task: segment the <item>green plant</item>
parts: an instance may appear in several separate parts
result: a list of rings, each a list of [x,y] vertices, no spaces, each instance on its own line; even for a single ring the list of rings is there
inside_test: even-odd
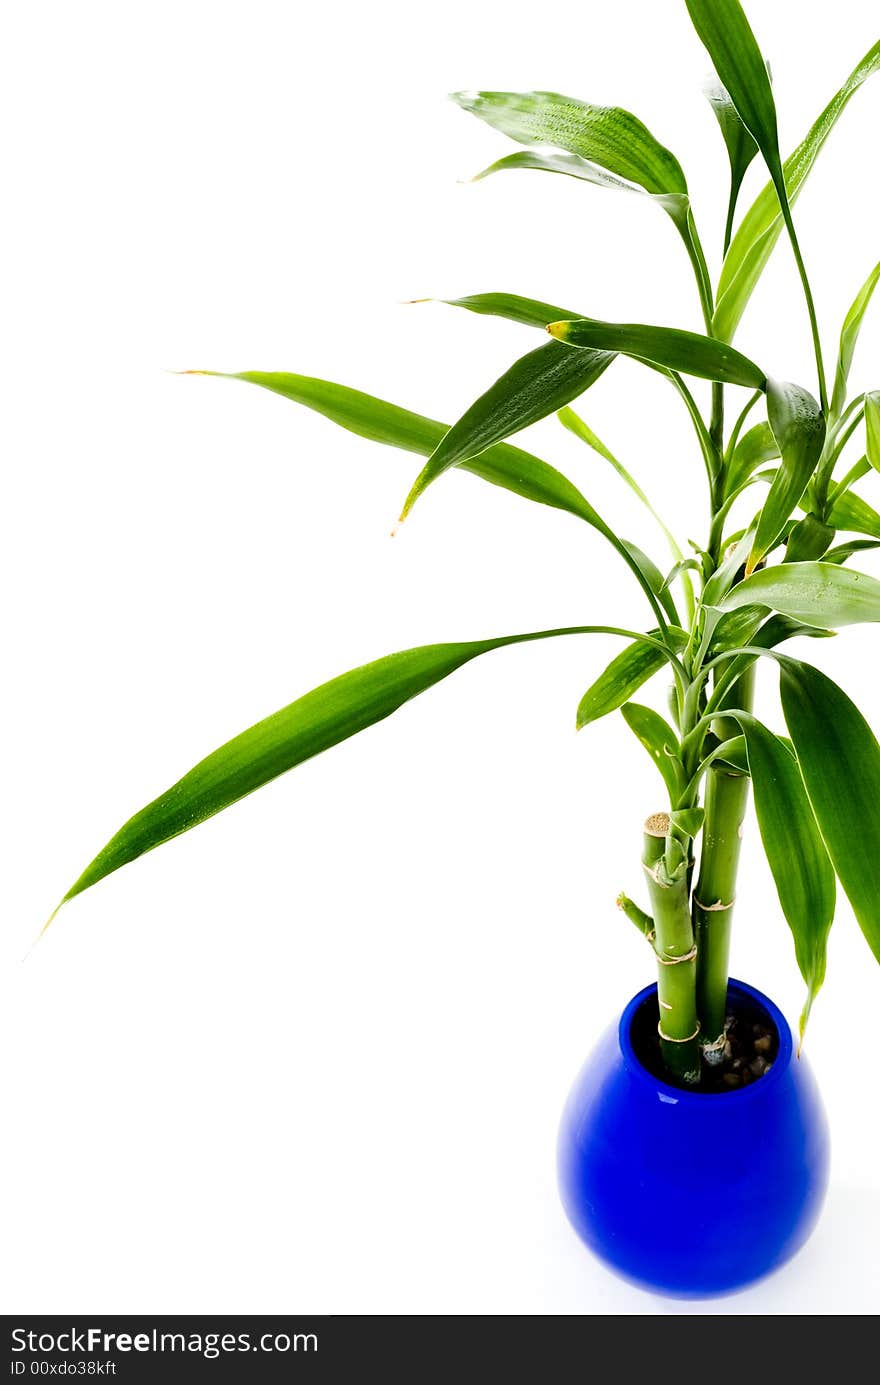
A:
[[[579,728],[619,709],[662,776],[669,803],[646,821],[642,861],[651,913],[621,894],[618,906],[648,939],[657,957],[663,1059],[675,1080],[694,1083],[723,1048],[730,929],[748,784],[753,784],[760,833],[808,990],[801,1027],[823,979],[838,877],[876,957],[880,947],[880,747],[855,705],[826,675],[778,649],[794,636],[820,637],[853,622],[880,621],[880,582],[845,566],[854,554],[880,545],[880,516],[854,490],[860,478],[880,466],[880,391],[847,399],[848,377],[861,324],[880,273],[877,264],[845,317],[830,394],[809,280],[790,210],[832,128],[855,91],[880,65],[880,42],[864,57],[787,161],[782,161],[769,71],[738,0],[685,0],[718,76],[707,92],[730,159],[730,193],[720,275],[713,285],[680,163],[633,114],[543,92],[458,94],[457,104],[522,145],[478,176],[526,168],[649,197],[672,219],[693,269],[704,331],[601,321],[567,308],[500,292],[452,300],[456,308],[510,319],[544,335],[543,342],[517,361],[450,427],[338,384],[299,375],[247,372],[237,376],[312,409],[354,433],[427,458],[405,501],[402,518],[444,471],[456,465],[530,500],[566,511],[602,535],[642,589],[651,617],[646,632],[599,624],[411,649],[353,670],[314,690],[215,751],[119,830],[66,893],[67,901],[136,857],[205,820],[285,771],[375,723],[470,660],[508,644],[595,632],[616,634],[627,643],[580,700]],[[650,502],[628,472],[569,405],[598,381],[621,353],[666,377],[688,412],[708,484],[710,519],[705,545],[686,557],[660,520],[673,559],[669,573],[608,527],[592,504],[557,469],[506,440],[550,413],[608,462],[650,510]],[[816,364],[818,401],[802,386],[778,382],[731,344],[742,314],[782,231],[786,231],[802,283]],[[755,668],[769,660],[777,668],[789,740],[770,732],[751,712]],[[631,698],[661,669],[671,675],[671,721]],[[737,225],[737,200],[745,170],[760,153],[771,179]],[[712,382],[708,411],[702,410],[685,377]],[[763,503],[747,524],[732,519],[764,485]],[[742,391],[731,428],[725,421],[726,387]],[[841,475],[845,450],[862,435],[863,455]],[[839,530],[866,537],[836,542]]]

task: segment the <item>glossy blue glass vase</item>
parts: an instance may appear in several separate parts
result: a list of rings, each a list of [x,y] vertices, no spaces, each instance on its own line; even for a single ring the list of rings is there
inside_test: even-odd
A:
[[[730,1002],[762,1010],[778,1033],[778,1052],[770,1071],[745,1088],[712,1094],[681,1090],[652,1075],[633,1048],[633,1019],[650,1007],[652,1021],[657,1021],[656,985],[634,996],[617,1025],[604,1035],[577,1078],[562,1116],[558,1147],[559,1188],[567,1215],[583,1241],[618,1273],[644,1287],[679,1297],[708,1297],[741,1288],[781,1265],[803,1245],[816,1222],[827,1186],[829,1155],[827,1124],[816,1084],[804,1059],[794,1056],[791,1032],[781,1012],[764,995],[743,983],[730,981]]]

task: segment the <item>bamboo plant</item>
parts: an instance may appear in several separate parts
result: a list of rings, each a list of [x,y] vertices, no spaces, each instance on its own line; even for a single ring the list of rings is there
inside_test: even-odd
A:
[[[457,466],[522,497],[573,515],[607,543],[645,596],[646,630],[600,623],[407,649],[335,677],[220,747],[123,825],[69,889],[62,904],[156,846],[193,827],[289,769],[377,722],[471,660],[511,644],[599,632],[619,636],[625,644],[579,701],[578,728],[619,710],[663,779],[665,805],[645,821],[641,864],[647,910],[623,894],[617,905],[645,936],[656,957],[662,1058],[672,1081],[694,1084],[724,1045],[729,944],[744,814],[752,785],[759,831],[808,993],[800,1027],[823,980],[838,878],[875,956],[880,954],[880,749],[863,715],[830,677],[780,648],[796,636],[821,637],[854,622],[880,621],[880,582],[849,567],[854,556],[880,545],[880,516],[857,491],[861,479],[880,467],[880,390],[849,395],[849,374],[862,321],[880,276],[880,263],[867,276],[843,322],[834,377],[829,378],[809,280],[791,210],[823,146],[854,93],[880,66],[880,42],[871,47],[789,157],[782,161],[770,72],[738,0],[686,0],[687,10],[716,70],[707,92],[730,162],[730,189],[719,274],[712,278],[681,164],[633,114],[545,92],[460,92],[453,101],[519,145],[478,176],[518,170],[565,175],[603,189],[647,196],[672,220],[692,268],[700,328],[596,321],[583,311],[496,291],[450,300],[457,309],[511,319],[539,339],[450,426],[339,384],[297,374],[248,372],[235,376],[316,411],[355,434],[426,458],[404,502],[402,518],[445,472]],[[507,441],[522,429],[551,415],[609,463],[650,510],[646,493],[571,405],[611,370],[622,355],[665,377],[690,420],[709,498],[705,545],[686,555],[661,522],[671,559],[661,565],[613,530],[576,486],[549,463]],[[815,362],[811,390],[770,375],[772,345],[758,363],[732,346],[738,324],[779,239],[785,237],[798,268]],[[751,711],[757,667],[777,673],[788,739],[767,728]],[[671,684],[667,716],[632,697],[661,670]],[[743,216],[738,201],[745,172],[760,156],[770,179]]]

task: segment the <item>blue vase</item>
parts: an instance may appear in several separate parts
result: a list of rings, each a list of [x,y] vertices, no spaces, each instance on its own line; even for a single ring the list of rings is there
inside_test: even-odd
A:
[[[679,1089],[652,1075],[633,1048],[633,1019],[657,1018],[656,984],[635,995],[624,1011],[619,1024],[605,1034],[577,1078],[562,1116],[558,1147],[559,1188],[567,1215],[582,1240],[617,1272],[644,1287],[680,1297],[709,1297],[742,1288],[782,1264],[802,1246],[816,1222],[827,1186],[829,1155],[827,1124],[818,1090],[805,1060],[794,1055],[791,1032],[781,1012],[764,995],[743,983],[731,981],[729,995],[733,1010],[744,1005],[763,1014],[778,1033],[778,1050],[772,1068],[746,1088],[709,1094]]]

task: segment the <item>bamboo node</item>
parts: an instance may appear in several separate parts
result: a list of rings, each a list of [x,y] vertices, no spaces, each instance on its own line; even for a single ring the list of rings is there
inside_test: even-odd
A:
[[[655,950],[656,957],[659,964],[665,966],[672,966],[693,961],[697,955],[697,946],[695,942],[689,952],[680,956],[664,956]]]
[[[705,904],[694,894],[694,900],[698,907],[705,912],[723,912],[733,908],[736,901],[736,895],[728,903],[724,903],[719,900],[711,904]]]
[[[700,1031],[700,1024],[697,1020],[697,1024],[692,1034],[682,1038],[674,1038],[664,1033],[662,1026],[662,1022],[658,1022],[658,1033],[661,1039],[666,1042],[679,1044],[688,1043],[696,1039]]]

